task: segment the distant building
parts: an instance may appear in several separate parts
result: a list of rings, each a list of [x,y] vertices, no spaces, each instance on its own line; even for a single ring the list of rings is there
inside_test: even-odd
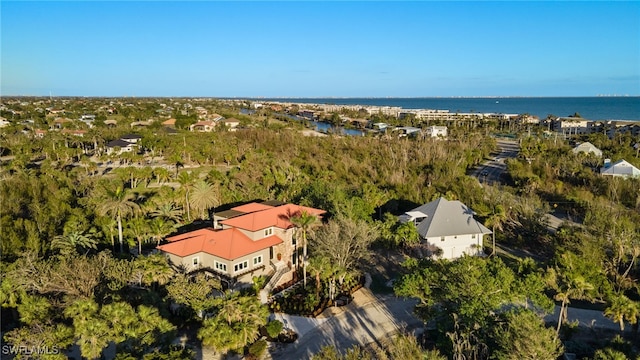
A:
[[[84,123],[91,128],[93,127],[93,123],[94,123],[96,119],[96,115],[90,114],[85,114],[81,116],[79,120]]]
[[[382,132],[386,131],[387,127],[388,129],[388,124],[382,122],[378,122],[376,123],[370,123],[368,127],[373,130],[375,131]]]
[[[577,135],[589,134],[591,131],[591,126],[593,126],[593,122],[580,118],[568,117],[562,117],[555,119],[552,123],[552,127],[555,132],[561,133],[566,136]]]
[[[424,132],[425,136],[430,137],[437,137],[446,138],[448,135],[448,130],[446,126],[430,126],[426,128]]]
[[[238,119],[232,118],[228,118],[230,119],[221,120],[221,122],[225,124],[226,128],[230,131],[234,131],[238,130],[236,128],[239,126],[240,122]]]
[[[107,143],[106,146],[107,150],[106,151],[107,154],[114,154],[118,148],[117,155],[121,154],[125,152],[130,152],[134,151],[137,146],[137,143],[143,138],[139,135],[135,134],[127,134],[118,139],[114,140]]]
[[[605,162],[605,166],[601,168],[600,173],[605,176],[621,177],[625,178],[636,177],[640,177],[640,170],[631,164],[624,160],[620,160],[612,164],[606,158]]]
[[[206,132],[210,132],[213,131],[216,125],[216,121],[205,120],[207,121],[200,121],[194,124],[190,125],[190,131]]]
[[[71,123],[73,121],[67,118],[56,118],[53,123],[53,128],[56,129],[61,129],[67,124]]]
[[[106,144],[106,153],[109,155],[113,154],[118,155],[127,152],[132,152],[135,146],[135,145],[129,142],[120,139],[116,139],[111,141]]]
[[[132,144],[137,144],[142,138],[142,136],[135,134],[126,134],[119,138],[122,140],[128,142]]]
[[[115,127],[117,124],[117,120],[111,119],[107,119],[109,120],[105,120],[104,123],[107,127]]]
[[[394,133],[398,133],[398,137],[415,137],[420,135],[421,133],[421,129],[414,127],[397,127],[393,129]]]
[[[317,117],[317,115],[315,111],[311,110],[300,110],[298,113],[299,116],[312,120],[315,120]]]
[[[171,118],[167,120],[163,122],[162,121],[162,125],[166,127],[175,128],[176,119],[175,118]]]
[[[44,138],[44,137],[47,132],[46,130],[36,129],[34,131],[34,137],[39,138]]]
[[[86,134],[87,131],[85,130],[78,130],[68,129],[64,129],[60,132],[63,134],[67,134],[75,136],[82,137]]]
[[[589,142],[584,142],[573,148],[572,151],[575,154],[581,153],[590,154],[590,153],[597,157],[601,157],[602,155],[602,151]]]

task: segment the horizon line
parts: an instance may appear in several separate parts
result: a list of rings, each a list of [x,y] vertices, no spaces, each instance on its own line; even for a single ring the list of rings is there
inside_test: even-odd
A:
[[[56,95],[51,94],[47,95],[0,95],[0,100],[3,98],[96,98],[197,98],[220,99],[244,99],[251,100],[290,99],[460,99],[489,98],[493,99],[498,98],[627,98],[640,97],[640,94],[636,95],[608,95],[604,94],[594,95],[563,95],[559,96],[549,95],[493,95],[471,96],[205,96],[183,95],[81,95]]]

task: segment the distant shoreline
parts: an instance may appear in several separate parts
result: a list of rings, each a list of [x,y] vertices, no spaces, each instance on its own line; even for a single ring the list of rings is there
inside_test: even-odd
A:
[[[388,97],[382,98],[247,98],[241,99],[256,102],[283,102],[301,104],[316,104],[331,105],[397,107],[406,110],[444,110],[453,113],[481,113],[504,114],[528,114],[543,119],[550,115],[557,117],[566,117],[579,113],[582,118],[594,121],[640,121],[640,96],[601,96],[597,97],[449,97],[395,98]],[[240,99],[227,98],[227,100],[242,100]]]

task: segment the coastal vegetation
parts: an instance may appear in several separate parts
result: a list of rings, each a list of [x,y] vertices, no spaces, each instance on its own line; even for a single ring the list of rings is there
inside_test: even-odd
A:
[[[179,334],[190,334],[198,346],[208,346],[220,353],[258,354],[266,350],[261,338],[276,339],[283,330],[268,320],[269,308],[256,298],[264,279],[257,279],[255,288],[230,292],[214,279],[190,276],[171,267],[166,258],[151,252],[168,234],[210,221],[210,214],[226,204],[274,199],[327,210],[326,220],[319,224],[304,216],[291,220],[301,228],[305,251],[300,272],[303,285],[298,297],[309,314],[325,299],[332,301],[351,290],[378,256],[397,252],[404,260],[394,275],[394,294],[419,299],[416,313],[429,329],[419,340],[403,333],[379,348],[323,349],[315,359],[360,358],[444,358],[511,359],[516,354],[536,354],[538,358],[554,358],[565,351],[592,358],[605,358],[614,352],[637,357],[637,332],[639,316],[640,179],[604,178],[597,173],[602,161],[590,155],[573,154],[568,140],[544,134],[544,127],[518,131],[519,157],[507,159],[504,184],[482,184],[469,173],[498,151],[496,139],[489,135],[505,128],[499,121],[451,122],[448,139],[383,135],[303,137],[304,123],[281,116],[283,109],[240,113],[252,106],[249,102],[209,100],[197,103],[188,99],[39,99],[8,104],[1,113],[13,124],[0,130],[1,274],[0,295],[5,343],[62,350],[41,358],[66,358],[63,352],[75,347],[84,358],[98,358],[113,350],[119,358],[174,359],[194,357],[190,348],[170,345]],[[398,223],[395,215],[442,196],[464,202],[494,231],[495,239],[485,243],[486,258],[465,257],[457,261],[419,259],[415,254],[420,241],[414,226]],[[597,309],[620,325],[620,337],[578,338],[576,328],[565,320],[575,304]],[[624,159],[640,167],[636,139],[626,133],[610,138],[603,134],[576,136],[570,141],[590,141],[612,159]],[[222,126],[204,134],[187,130],[198,120],[197,107],[241,122],[236,132]],[[106,143],[130,133],[141,136],[138,151],[107,153]],[[65,122],[57,132],[54,111],[62,109],[66,118],[76,119],[89,112],[96,115],[92,127],[78,121]],[[370,119],[403,125],[428,126],[414,118],[392,120],[379,113]],[[547,212],[570,220],[549,232]],[[554,301],[560,308],[557,321],[546,325],[542,315],[553,311]],[[168,131],[160,122],[174,118],[176,131]],[[85,130],[81,138],[62,129]],[[35,129],[48,129],[42,137],[35,137]],[[383,275],[372,273],[374,283],[381,282]],[[338,113],[326,115],[336,122]],[[146,126],[131,125],[150,121]]]

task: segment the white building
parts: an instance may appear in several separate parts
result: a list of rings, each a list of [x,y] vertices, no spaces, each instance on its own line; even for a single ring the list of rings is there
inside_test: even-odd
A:
[[[583,153],[588,154],[590,153],[597,157],[601,157],[602,155],[602,151],[589,142],[585,142],[578,145],[572,149],[573,154]]]
[[[459,201],[450,201],[442,197],[436,200],[416,208],[400,216],[398,221],[405,222],[411,221],[416,225],[418,232],[423,240],[430,249],[440,249],[442,258],[449,259],[455,259],[465,255],[478,255],[482,254],[483,235],[493,233],[474,218],[474,212]]]
[[[600,173],[605,176],[610,176],[627,178],[632,177],[640,177],[640,170],[631,164],[624,160],[620,160],[612,164],[606,158],[605,162],[605,166],[601,168]]]
[[[447,127],[445,126],[430,126],[426,128],[424,132],[425,136],[430,137],[439,137],[446,138],[448,133]]]

